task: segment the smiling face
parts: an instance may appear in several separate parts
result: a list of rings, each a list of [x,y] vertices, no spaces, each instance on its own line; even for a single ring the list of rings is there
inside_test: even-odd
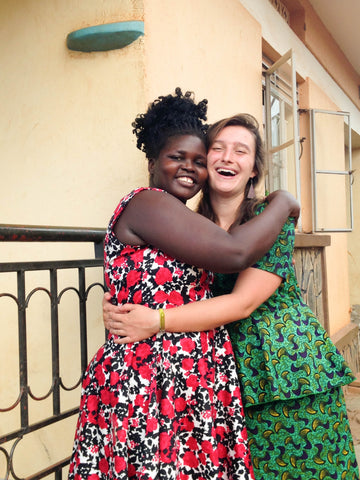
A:
[[[249,179],[257,175],[255,167],[255,139],[253,133],[243,126],[227,126],[221,130],[214,140],[209,149],[207,158],[208,164],[209,186],[212,191],[222,195],[243,197],[246,185]]]
[[[150,176],[150,186],[154,188],[159,188],[164,190],[178,198],[185,203],[197,193],[198,193],[204,184],[207,178],[207,172],[206,149],[203,141],[195,135],[182,135],[170,137],[165,145],[162,149],[157,159],[150,159],[148,165]]]

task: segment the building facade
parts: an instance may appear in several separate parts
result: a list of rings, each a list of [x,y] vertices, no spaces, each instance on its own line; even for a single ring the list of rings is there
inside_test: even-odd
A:
[[[360,125],[359,75],[331,36],[309,0],[234,0],[89,0],[81,2],[71,0],[21,1],[3,0],[0,4],[1,65],[0,92],[2,109],[0,134],[1,142],[0,208],[2,224],[56,225],[105,228],[114,208],[121,197],[133,188],[147,183],[147,167],[143,154],[136,149],[130,122],[157,96],[173,92],[176,87],[194,91],[197,99],[207,98],[209,102],[208,122],[240,112],[250,112],[263,124],[268,156],[268,172],[265,189],[287,188],[297,195],[302,205],[297,242],[297,270],[303,289],[331,335],[345,349],[355,341],[350,312],[360,305],[359,199]],[[25,477],[70,454],[75,417],[65,420],[58,431],[37,432],[22,449],[18,466]],[[119,22],[140,22],[144,31],[126,46],[113,45],[105,51],[72,50],[67,43],[68,35],[84,28]],[[60,254],[67,258],[84,257],[85,245],[42,246],[1,243],[2,261],[46,260]],[[0,378],[7,379],[6,393],[0,393],[0,405],[11,404],[17,393],[17,383],[12,384],[12,347],[9,339],[17,334],[4,319],[0,352]],[[46,331],[46,319],[35,319],[33,332],[28,339],[29,345],[38,355],[31,366],[31,377],[41,393],[46,389],[46,348],[39,339],[39,332]],[[100,294],[93,301],[94,317],[88,330],[90,356],[103,341]],[[65,360],[64,375],[72,379],[73,356],[78,354],[71,338],[71,322],[68,318],[61,345],[64,357],[68,348],[73,354]],[[10,414],[0,424],[0,436],[15,427],[16,415]],[[63,398],[65,405],[76,404],[80,395],[78,389]],[[32,416],[40,419],[44,407],[34,405]],[[350,347],[349,359],[357,370],[358,359]],[[0,278],[1,291],[7,291],[10,280]],[[0,303],[0,312],[12,308]]]

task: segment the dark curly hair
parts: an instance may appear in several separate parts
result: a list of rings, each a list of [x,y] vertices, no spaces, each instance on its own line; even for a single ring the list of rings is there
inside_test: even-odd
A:
[[[255,177],[253,177],[252,181],[254,188],[262,179],[265,172],[265,161],[263,144],[259,129],[259,124],[254,116],[246,114],[238,114],[218,121],[209,127],[207,135],[207,149],[212,145],[219,134],[225,127],[232,126],[239,126],[247,128],[253,134],[255,142],[255,163],[254,168],[257,173]],[[261,198],[249,198],[247,197],[251,183],[250,179],[245,187],[244,198],[239,209],[238,215],[233,225],[244,223],[255,215],[256,206],[264,200]],[[201,197],[197,208],[197,212],[210,219],[215,222],[218,220],[210,202],[209,187],[207,181],[203,188]]]
[[[160,96],[153,102],[149,105],[145,114],[138,115],[132,124],[133,130],[137,138],[137,147],[146,154],[147,159],[156,159],[170,137],[177,135],[194,135],[201,139],[205,144],[208,125],[203,122],[207,120],[207,100],[205,99],[196,104],[194,100],[194,96],[193,92],[188,91],[183,95],[181,90],[178,86],[175,90],[175,95]]]

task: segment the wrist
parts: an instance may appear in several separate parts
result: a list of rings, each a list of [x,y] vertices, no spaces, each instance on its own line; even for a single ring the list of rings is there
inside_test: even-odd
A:
[[[161,308],[158,310],[159,314],[159,331],[160,333],[164,333],[165,331],[165,310],[162,308]]]

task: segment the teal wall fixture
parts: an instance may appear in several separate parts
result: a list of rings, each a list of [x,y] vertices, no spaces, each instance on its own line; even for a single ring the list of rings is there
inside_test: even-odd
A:
[[[68,48],[71,50],[86,52],[99,51],[105,51],[117,49],[120,49],[132,43],[140,36],[144,35],[144,21],[127,21],[100,25],[89,27],[74,31],[68,34],[66,42]]]

